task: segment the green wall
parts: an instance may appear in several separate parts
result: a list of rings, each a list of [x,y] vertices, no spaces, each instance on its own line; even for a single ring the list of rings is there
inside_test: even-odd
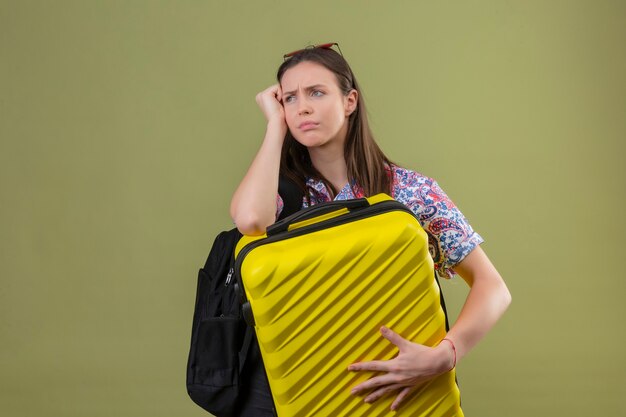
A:
[[[232,226],[227,213],[230,197],[264,136],[264,120],[253,97],[272,82],[283,53],[317,42],[338,41],[362,84],[377,140],[392,160],[436,178],[486,240],[484,247],[511,288],[514,303],[500,323],[458,367],[466,415],[483,417],[619,415],[624,412],[625,377],[624,236],[626,104],[626,3],[619,1],[384,1],[87,1],[0,1],[0,408],[6,416],[114,417],[205,416],[187,397],[184,382],[197,273],[217,232]],[[459,310],[467,289],[461,279],[443,284],[454,316]]]

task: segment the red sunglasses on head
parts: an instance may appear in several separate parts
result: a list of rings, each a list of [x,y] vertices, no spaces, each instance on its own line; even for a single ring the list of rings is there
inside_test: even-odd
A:
[[[336,46],[340,55],[344,56],[343,55],[340,48],[338,43],[334,42],[336,43],[329,43],[314,45],[307,46],[306,48],[297,50],[286,54],[285,53],[284,58],[285,60],[292,57],[297,54],[308,49],[314,49],[319,48],[328,49],[332,49],[333,46]]]

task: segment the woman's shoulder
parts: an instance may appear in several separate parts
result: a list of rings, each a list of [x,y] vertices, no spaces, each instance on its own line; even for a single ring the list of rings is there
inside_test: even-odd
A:
[[[411,207],[429,205],[439,202],[446,202],[447,205],[453,206],[453,202],[450,202],[444,191],[440,188],[436,180],[417,171],[394,165],[392,166],[393,174],[393,198]]]
[[[397,187],[401,188],[408,187],[417,187],[425,185],[431,185],[436,182],[434,179],[417,171],[395,165],[391,165],[391,170],[393,174],[393,181],[394,189]]]

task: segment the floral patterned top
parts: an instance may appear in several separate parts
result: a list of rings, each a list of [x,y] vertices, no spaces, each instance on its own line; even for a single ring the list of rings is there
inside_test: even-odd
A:
[[[429,241],[429,250],[440,276],[449,278],[455,275],[452,268],[457,264],[477,246],[483,242],[482,237],[474,231],[465,217],[440,187],[435,180],[413,171],[393,165],[393,198],[407,206],[416,216],[421,225],[428,235]],[[311,205],[331,201],[330,194],[321,180],[308,179],[307,184],[310,190]],[[364,196],[363,190],[356,183],[352,182],[344,187],[335,197],[334,201],[360,198]],[[277,218],[283,208],[283,202],[280,196],[277,196]],[[307,200],[303,199],[302,208],[308,207]]]

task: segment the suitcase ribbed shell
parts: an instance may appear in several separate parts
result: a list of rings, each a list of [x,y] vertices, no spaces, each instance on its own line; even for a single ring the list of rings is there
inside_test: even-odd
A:
[[[325,215],[297,224],[311,230],[303,234],[304,228],[296,228],[272,238],[244,237],[238,247],[240,276],[255,319],[255,328],[276,408],[280,417],[329,416],[463,416],[454,371],[443,374],[416,389],[395,414],[389,408],[395,395],[386,396],[371,404],[363,403],[363,397],[351,396],[350,389],[375,374],[371,372],[348,372],[348,365],[355,362],[380,359],[392,359],[397,353],[397,348],[380,335],[379,329],[384,324],[410,341],[434,347],[445,337],[445,316],[440,304],[439,288],[434,278],[433,261],[428,252],[428,237],[415,217],[396,202],[400,209],[392,209],[377,213],[377,207],[390,206],[388,196],[379,195],[368,199],[370,208],[359,210],[359,218],[339,225],[344,215]]]

